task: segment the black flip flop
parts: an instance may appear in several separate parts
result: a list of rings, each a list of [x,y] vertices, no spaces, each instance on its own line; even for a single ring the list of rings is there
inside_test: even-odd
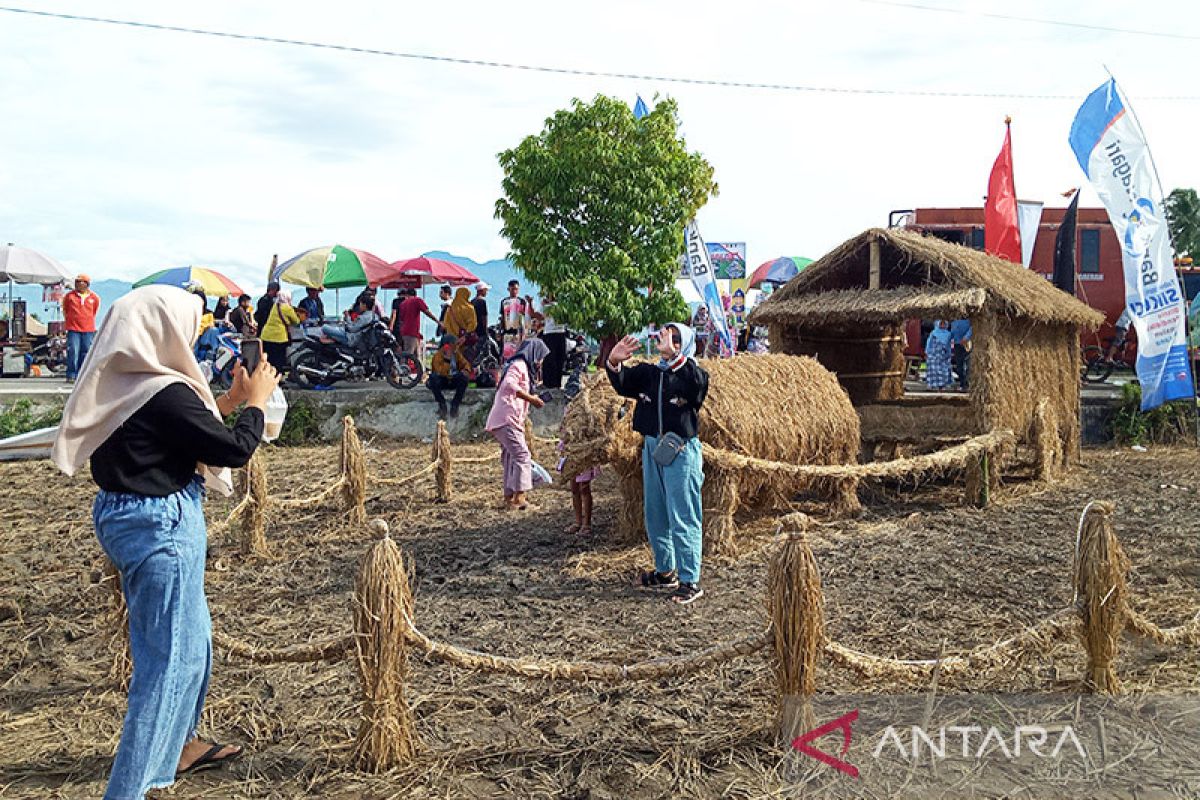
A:
[[[239,746],[234,753],[219,758],[215,756],[230,745],[218,744],[213,745],[201,756],[186,768],[177,771],[177,776],[201,771],[222,766],[240,757],[245,749]]]

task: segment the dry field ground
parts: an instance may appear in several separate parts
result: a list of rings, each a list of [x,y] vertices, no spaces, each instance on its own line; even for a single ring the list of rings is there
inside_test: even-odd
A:
[[[766,731],[774,710],[772,674],[761,654],[682,679],[614,686],[539,683],[460,670],[414,656],[408,693],[423,747],[415,764],[383,775],[362,775],[345,767],[358,719],[352,663],[257,666],[217,652],[206,716],[208,732],[222,740],[246,743],[249,754],[230,768],[185,779],[161,795],[179,798],[304,798],[541,797],[552,798],[763,797],[782,791],[781,754]],[[869,495],[861,518],[819,522],[809,534],[825,585],[828,633],[840,642],[867,652],[924,659],[1000,640],[1071,602],[1070,562],[1079,512],[1090,499],[1116,502],[1116,529],[1132,562],[1131,589],[1135,606],[1162,625],[1175,625],[1200,604],[1200,526],[1197,522],[1200,452],[1160,448],[1145,454],[1097,448],[1068,480],[1051,488],[1011,481],[993,507],[983,511],[961,507],[959,488],[941,485]],[[446,506],[429,503],[429,479],[410,492],[375,490],[368,495],[368,513],[385,519],[412,563],[417,625],[437,639],[497,654],[575,660],[631,660],[686,652],[762,628],[763,594],[777,515],[744,518],[741,554],[705,563],[705,598],[685,609],[628,588],[632,570],[647,563],[645,550],[610,544],[617,495],[611,474],[596,482],[596,536],[588,541],[561,532],[571,516],[568,493],[543,489],[538,512],[498,511],[498,464],[455,466],[455,502]],[[98,798],[118,738],[124,700],[112,677],[106,589],[99,584],[102,556],[90,529],[91,480],[66,479],[45,462],[0,465],[4,498],[0,532],[0,798]],[[215,628],[245,641],[272,648],[348,632],[355,570],[371,536],[332,510],[314,509],[274,518],[268,531],[271,557],[245,560],[224,540],[211,541],[208,588]],[[1116,671],[1130,690],[1200,690],[1200,647],[1165,649],[1125,639]],[[957,680],[947,690],[1066,692],[1078,685],[1084,662],[1079,647],[1062,643],[1028,666]],[[271,492],[299,498],[336,474],[335,447],[269,451]],[[367,453],[376,474],[401,476],[425,464],[429,447],[375,441]],[[818,684],[821,693],[892,692],[824,664]],[[209,498],[209,520],[223,518],[228,501]],[[482,455],[494,445],[456,446],[456,455]]]

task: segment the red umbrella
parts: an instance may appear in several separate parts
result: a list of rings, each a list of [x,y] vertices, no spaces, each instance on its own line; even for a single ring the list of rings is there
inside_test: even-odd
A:
[[[383,288],[405,288],[431,284],[446,284],[461,286],[477,283],[480,279],[470,271],[455,263],[439,259],[431,259],[423,256],[394,262],[390,265],[401,277],[381,284]]]

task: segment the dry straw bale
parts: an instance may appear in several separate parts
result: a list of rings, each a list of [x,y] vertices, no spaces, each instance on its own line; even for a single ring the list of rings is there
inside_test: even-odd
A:
[[[700,439],[708,446],[733,453],[790,464],[846,465],[856,463],[859,446],[859,422],[846,394],[832,374],[810,358],[779,355],[706,360],[701,364],[710,375],[709,392],[700,415]],[[641,438],[632,431],[632,401],[617,396],[602,373],[586,381],[580,394],[569,404],[562,425],[565,459],[563,474],[571,477],[596,464],[611,463],[622,481],[622,492],[625,505],[621,538],[632,541],[638,537],[631,523],[640,516],[641,492],[633,477],[640,470]],[[758,473],[738,475],[736,489],[712,485],[707,494],[736,500],[719,508],[725,517],[744,504],[777,508],[790,493],[807,488],[837,499],[844,505],[853,505],[846,484],[814,480],[799,480],[793,475]],[[732,522],[712,514],[706,520],[706,545],[713,543],[712,526],[729,527]],[[706,487],[727,479],[721,470],[706,462]]]
[[[343,417],[343,431],[340,452],[341,482],[344,507],[349,521],[353,524],[362,524],[366,522],[365,500],[367,487],[367,473],[364,452],[353,418],[348,415]]]
[[[1086,507],[1081,518],[1074,574],[1075,598],[1083,624],[1081,638],[1089,656],[1085,684],[1089,690],[1101,693],[1118,694],[1122,690],[1113,665],[1117,655],[1119,637],[1125,625],[1124,611],[1128,600],[1128,588],[1126,579],[1129,563],[1114,533],[1111,518],[1113,504],[1106,502],[1093,502]]]
[[[412,760],[417,744],[412,715],[404,695],[404,687],[408,673],[408,657],[405,633],[413,612],[413,602],[402,553],[398,545],[386,535],[372,546],[364,558],[356,580],[354,601],[355,659],[361,690],[361,720],[353,751],[353,760],[359,768],[374,772],[384,771]]]
[[[820,575],[812,552],[806,540],[807,516],[794,513],[783,520],[782,525],[787,532],[769,567],[767,597],[773,635],[773,665],[779,693],[776,726],[777,741],[788,742],[814,725],[810,701],[816,687],[816,671],[825,636],[823,601]]]

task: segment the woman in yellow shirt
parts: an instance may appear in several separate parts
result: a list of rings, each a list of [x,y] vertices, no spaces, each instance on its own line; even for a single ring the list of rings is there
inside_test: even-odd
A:
[[[298,315],[291,305],[287,295],[281,292],[276,297],[276,302],[273,306],[261,333],[264,351],[268,361],[282,374],[288,370],[287,355],[289,341],[288,326],[300,326],[301,322]]]

